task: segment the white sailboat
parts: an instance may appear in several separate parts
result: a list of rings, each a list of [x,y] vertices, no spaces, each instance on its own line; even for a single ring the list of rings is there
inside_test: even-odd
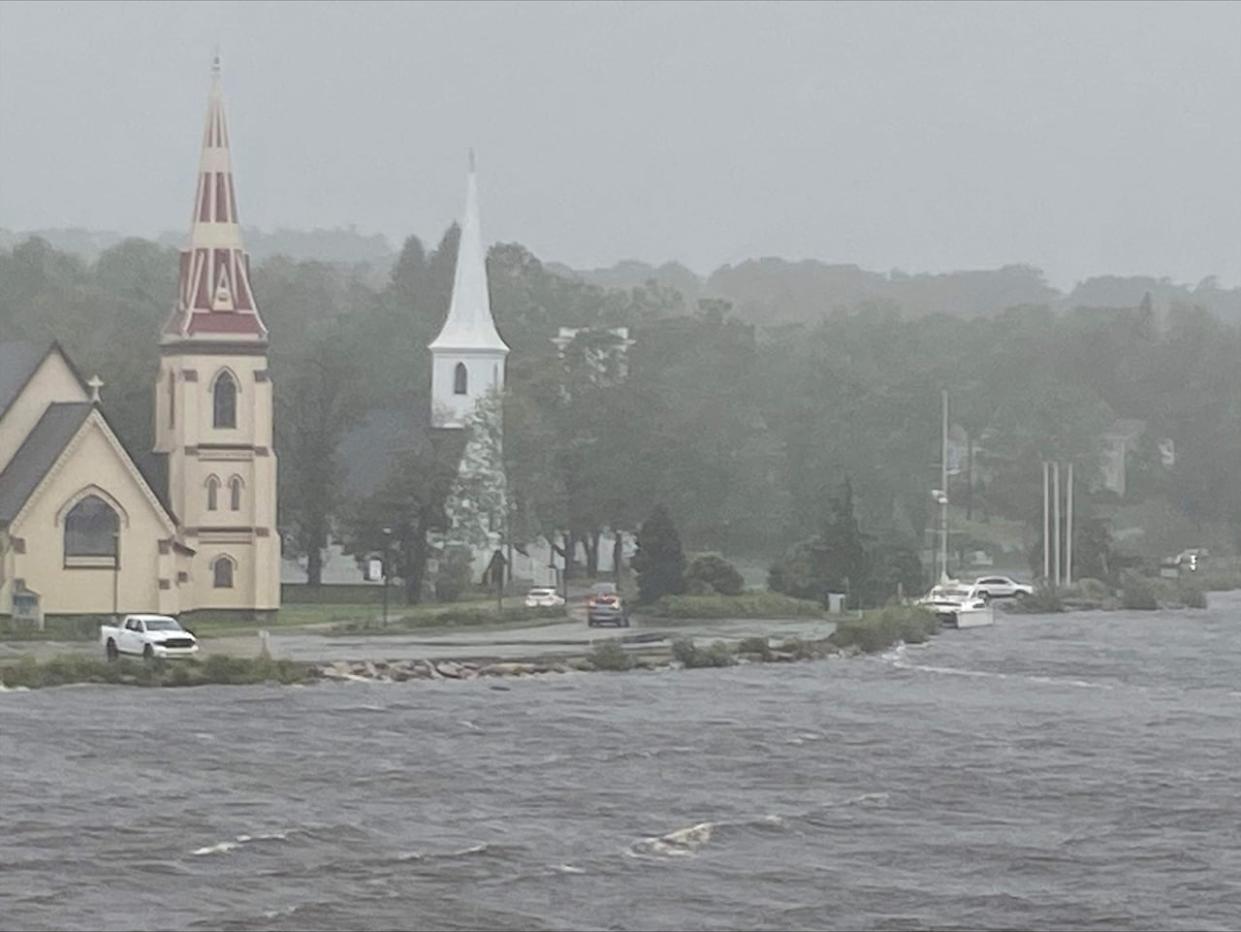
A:
[[[918,603],[936,614],[944,626],[958,628],[982,627],[994,624],[994,609],[989,599],[974,586],[964,585],[948,576],[948,424],[948,392],[943,389],[942,396],[941,472],[940,488],[933,490],[932,494],[940,508],[940,582]]]

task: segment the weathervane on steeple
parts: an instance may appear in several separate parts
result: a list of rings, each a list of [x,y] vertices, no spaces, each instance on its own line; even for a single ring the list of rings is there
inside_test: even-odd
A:
[[[468,154],[469,170],[472,174],[476,171],[475,154],[473,147],[469,147]]]
[[[212,71],[213,75],[219,75],[221,70],[221,60],[219,43],[217,42],[214,48],[212,63]]]

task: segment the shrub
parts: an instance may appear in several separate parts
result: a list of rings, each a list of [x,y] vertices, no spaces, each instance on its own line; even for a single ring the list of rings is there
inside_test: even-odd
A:
[[[472,555],[466,547],[453,546],[446,549],[440,561],[435,583],[435,592],[437,600],[444,602],[456,601],[470,587],[472,580]]]
[[[677,639],[672,642],[672,653],[674,658],[682,663],[685,668],[724,667],[734,665],[737,659],[724,641],[716,641],[706,648],[698,648],[691,639]]]
[[[631,655],[615,640],[607,640],[595,646],[588,658],[597,670],[612,671],[626,671],[632,669],[634,665],[634,661]]]
[[[1155,588],[1151,581],[1135,574],[1129,573],[1124,576],[1121,589],[1121,604],[1124,609],[1145,611],[1150,610],[1157,610],[1159,606]]]
[[[1017,613],[1032,614],[1058,613],[1065,611],[1065,607],[1061,591],[1050,585],[1040,583],[1032,594],[1012,601],[1008,606],[1009,610]]]
[[[709,594],[716,593],[726,596],[738,596],[744,591],[744,579],[734,566],[717,553],[706,553],[695,557],[687,569],[685,576],[688,592],[696,594]]]
[[[1208,607],[1207,597],[1205,589],[1194,581],[1186,579],[1181,579],[1177,587],[1179,600],[1186,608],[1197,609],[1204,609]]]
[[[668,595],[657,601],[650,609],[651,614],[659,618],[682,619],[746,618],[761,619],[773,619],[822,616],[824,610],[821,604],[772,592],[762,593],[749,593],[733,596],[711,595]]]
[[[40,664],[30,657],[0,668],[0,683],[7,687],[41,688],[80,683],[124,684],[150,687],[182,687],[212,684],[235,685],[269,682],[290,683],[306,682],[310,677],[310,666],[289,660],[271,661],[213,655],[203,662],[192,660],[146,662],[127,658],[114,662],[85,657],[56,657]]]
[[[855,647],[868,653],[884,650],[900,642],[916,644],[924,642],[938,630],[938,622],[933,614],[917,606],[889,606],[877,611],[865,613],[862,618],[846,620],[840,623],[829,639],[832,644],[840,648]]]
[[[813,659],[819,656],[819,652],[813,644],[797,637],[785,639],[781,646],[780,651],[790,655],[796,660],[806,660]]]
[[[432,610],[393,619],[386,625],[379,619],[372,618],[333,625],[326,633],[330,635],[349,635],[362,634],[375,635],[407,633],[412,630],[445,627],[467,627],[543,619],[565,618],[567,613],[566,607],[534,607],[518,606],[506,607],[499,613],[494,607],[462,607]]]
[[[737,649],[739,653],[759,656],[762,660],[766,661],[770,659],[772,655],[768,637],[756,636],[743,639],[738,645]]]

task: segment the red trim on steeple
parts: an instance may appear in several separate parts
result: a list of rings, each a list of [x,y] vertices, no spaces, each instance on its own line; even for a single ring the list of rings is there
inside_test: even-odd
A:
[[[233,337],[250,342],[266,340],[267,332],[260,318],[250,279],[249,258],[244,249],[239,227],[235,187],[228,150],[228,132],[217,74],[214,78],[208,106],[190,239],[181,256],[177,307],[164,329],[165,339],[188,339],[197,334]]]

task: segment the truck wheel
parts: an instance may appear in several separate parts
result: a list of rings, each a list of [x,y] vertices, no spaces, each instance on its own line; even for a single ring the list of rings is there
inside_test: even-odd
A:
[[[119,658],[119,653],[115,642],[113,639],[109,639],[106,643],[105,648],[106,659],[110,662],[114,662]]]
[[[143,657],[147,662],[154,660],[154,651],[151,644],[144,645],[143,653]]]

